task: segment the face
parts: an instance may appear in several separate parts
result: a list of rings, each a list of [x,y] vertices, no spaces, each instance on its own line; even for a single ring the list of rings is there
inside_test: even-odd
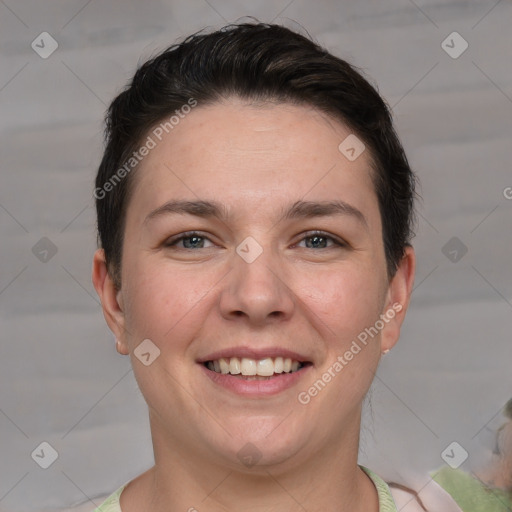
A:
[[[170,440],[174,450],[240,467],[240,450],[253,450],[263,464],[298,463],[327,448],[341,451],[340,432],[358,432],[361,404],[372,380],[381,352],[396,343],[410,292],[413,268],[410,251],[392,281],[387,278],[378,201],[371,179],[370,158],[366,151],[351,162],[337,148],[350,132],[345,126],[305,106],[277,105],[252,106],[234,99],[222,104],[195,107],[143,160],[135,173],[134,192],[127,209],[120,291],[114,293],[108,276],[94,278],[99,291],[113,298],[105,301],[106,318],[120,343],[119,350],[131,355],[135,376],[149,407],[153,438]],[[136,356],[142,350],[146,364]]]

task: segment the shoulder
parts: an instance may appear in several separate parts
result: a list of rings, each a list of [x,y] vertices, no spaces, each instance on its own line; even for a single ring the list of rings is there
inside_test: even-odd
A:
[[[121,512],[119,501],[119,497],[124,487],[124,485],[110,495],[102,496],[94,499],[94,502],[90,500],[80,505],[74,507],[57,510],[53,512]],[[46,512],[52,512],[51,510]]]
[[[417,490],[418,485],[407,482],[402,483],[385,481],[375,473],[360,464],[360,468],[366,472],[373,481],[377,489],[379,495],[380,511],[386,511],[397,510],[401,512],[437,512],[441,510],[444,512],[462,512],[455,502],[447,492],[430,477],[427,485],[424,485]]]
[[[397,508],[401,512],[436,512],[440,510],[444,512],[463,512],[450,495],[439,485],[434,480],[430,480],[424,487],[419,489],[413,484],[404,483],[388,482],[389,487]]]

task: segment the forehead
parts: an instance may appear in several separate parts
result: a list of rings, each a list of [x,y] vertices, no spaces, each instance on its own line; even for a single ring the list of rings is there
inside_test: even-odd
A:
[[[147,134],[155,145],[138,166],[135,176],[133,201],[138,215],[176,197],[191,199],[209,199],[223,202],[228,210],[235,209],[249,214],[257,208],[259,213],[281,211],[283,203],[289,204],[299,200],[345,200],[360,209],[364,208],[370,217],[379,211],[371,176],[371,159],[367,150],[351,162],[339,148],[341,142],[354,136],[345,125],[310,107],[287,104],[270,104],[254,105],[235,98],[216,104],[196,107],[176,124],[167,126],[168,133],[158,125]]]

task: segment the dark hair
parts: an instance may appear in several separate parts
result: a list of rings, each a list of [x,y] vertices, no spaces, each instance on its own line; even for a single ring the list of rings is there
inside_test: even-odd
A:
[[[195,102],[199,105],[211,104],[232,96],[251,101],[274,101],[310,106],[342,122],[362,140],[369,151],[373,168],[372,177],[378,199],[383,228],[383,238],[389,278],[393,276],[412,235],[415,179],[394,128],[388,107],[375,89],[353,66],[333,55],[306,37],[279,25],[259,23],[245,23],[226,26],[217,32],[192,34],[182,42],[171,46],[139,67],[130,83],[113,101],[106,114],[106,148],[97,174],[95,191],[99,241],[104,250],[108,268],[116,286],[120,287],[122,248],[127,204],[133,189],[133,176],[127,174],[137,165],[133,155],[153,127]]]

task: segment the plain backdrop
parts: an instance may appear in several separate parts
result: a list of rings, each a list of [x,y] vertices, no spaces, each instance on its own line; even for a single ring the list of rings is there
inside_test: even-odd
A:
[[[469,471],[492,451],[494,431],[504,421],[499,410],[512,395],[512,188],[512,1],[356,0],[227,0],[149,1],[123,0],[0,0],[0,320],[0,511],[48,510],[88,502],[92,511],[102,497],[153,465],[146,406],[134,380],[129,360],[116,352],[90,278],[92,256],[96,247],[92,184],[102,151],[102,122],[105,108],[143,60],[180,38],[205,27],[216,28],[248,15],[307,31],[332,52],[361,68],[392,107],[398,130],[411,163],[421,182],[417,235],[414,242],[418,257],[417,278],[411,306],[400,343],[383,359],[365,409],[360,461],[388,480],[408,483],[418,490],[429,484],[428,471],[446,464],[440,454],[455,440],[458,457],[469,454],[461,467]],[[59,457],[45,470],[36,454],[53,452],[43,442],[49,443]],[[43,32],[49,33],[59,47],[47,58],[40,56],[54,44]]]

